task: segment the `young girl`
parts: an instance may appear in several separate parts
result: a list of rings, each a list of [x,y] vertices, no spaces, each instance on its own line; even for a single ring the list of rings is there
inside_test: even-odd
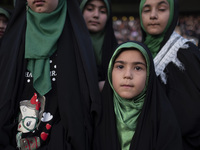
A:
[[[106,150],[162,150],[166,149],[171,150],[181,150],[182,148],[180,130],[171,107],[157,79],[155,74],[153,60],[149,51],[142,43],[136,42],[127,42],[117,47],[110,61],[108,69],[108,80],[106,80],[105,86],[102,92],[102,114],[100,122],[95,132],[95,142],[96,146],[95,149]]]
[[[156,73],[165,90],[174,110],[179,124],[181,128],[182,135],[184,148],[188,150],[193,149],[199,149],[200,145],[200,115],[199,111],[200,105],[200,67],[200,52],[197,47],[193,42],[186,39],[181,36],[174,31],[177,24],[178,16],[178,4],[177,0],[141,0],[139,10],[144,42],[150,50],[154,58],[155,68]]]
[[[4,34],[8,23],[11,16],[11,12],[8,10],[2,7],[0,7],[0,43],[1,41],[1,40]]]
[[[17,148],[22,150],[26,149],[33,150],[31,149],[74,150],[89,150],[92,148],[93,130],[93,112],[100,107],[100,93],[98,87],[97,69],[95,65],[95,60],[90,42],[89,35],[79,8],[79,3],[75,0],[47,0],[43,1],[27,0],[17,0],[15,10],[2,44],[0,48],[0,69],[2,72],[0,75],[0,85],[3,87],[1,92],[0,99],[0,149],[7,149],[11,150]]]
[[[81,11],[82,11],[85,22],[90,34],[90,36],[92,43],[96,60],[96,64],[98,69],[99,85],[100,90],[102,90],[106,76],[107,72],[108,63],[110,58],[113,53],[114,49],[117,45],[117,41],[115,37],[113,28],[112,23],[112,18],[111,5],[109,1],[107,0],[83,0],[80,6]]]

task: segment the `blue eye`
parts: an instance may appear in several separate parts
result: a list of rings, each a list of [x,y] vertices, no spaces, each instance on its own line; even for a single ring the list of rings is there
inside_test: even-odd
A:
[[[30,126],[32,121],[28,121],[26,124],[27,128],[28,127]]]

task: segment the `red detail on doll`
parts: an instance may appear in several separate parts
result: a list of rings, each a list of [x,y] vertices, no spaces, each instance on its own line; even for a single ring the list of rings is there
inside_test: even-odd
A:
[[[51,129],[51,125],[47,123],[46,125],[46,129],[49,130]]]
[[[36,105],[36,110],[40,110],[39,109],[41,105],[41,103],[39,101]]]
[[[30,104],[35,104],[36,106],[36,110],[40,110],[39,109],[41,105],[42,104],[38,101],[37,94],[35,92],[33,97],[32,97],[30,102],[32,103]]]
[[[43,141],[45,141],[47,139],[48,135],[48,133],[42,132],[40,136]]]

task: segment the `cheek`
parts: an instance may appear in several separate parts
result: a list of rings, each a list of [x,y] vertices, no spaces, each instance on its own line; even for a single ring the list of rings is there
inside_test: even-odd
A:
[[[49,13],[54,11],[54,9],[55,11],[58,5],[58,1],[53,1],[47,8],[47,12]]]
[[[107,20],[107,15],[106,15],[102,17],[102,26],[105,27]]]
[[[162,20],[164,25],[165,25],[165,28],[167,26],[169,19],[169,14],[167,14],[162,18],[166,18]]]
[[[147,23],[147,18],[144,18],[146,17],[142,15],[142,22],[144,29],[146,29]]]
[[[112,84],[114,89],[116,90],[117,88],[118,83],[119,79],[116,73],[114,71],[112,74]]]
[[[35,11],[35,10],[34,6],[29,3],[31,2],[28,2],[28,6],[29,6],[31,10]]]
[[[86,23],[89,17],[90,19],[90,13],[89,13],[86,11],[83,12],[83,17],[85,21]]]
[[[140,83],[141,87],[141,91],[145,88],[146,82],[146,76],[146,75],[142,77],[144,78],[142,78]]]

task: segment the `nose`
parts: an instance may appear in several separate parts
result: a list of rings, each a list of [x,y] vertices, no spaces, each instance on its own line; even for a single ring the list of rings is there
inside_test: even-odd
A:
[[[100,10],[96,9],[94,11],[94,17],[98,18],[99,16],[99,11]]]
[[[157,11],[154,9],[152,9],[150,15],[150,19],[157,19],[158,15],[157,17]]]
[[[124,75],[124,79],[133,79],[133,73],[131,69],[126,69]]]

